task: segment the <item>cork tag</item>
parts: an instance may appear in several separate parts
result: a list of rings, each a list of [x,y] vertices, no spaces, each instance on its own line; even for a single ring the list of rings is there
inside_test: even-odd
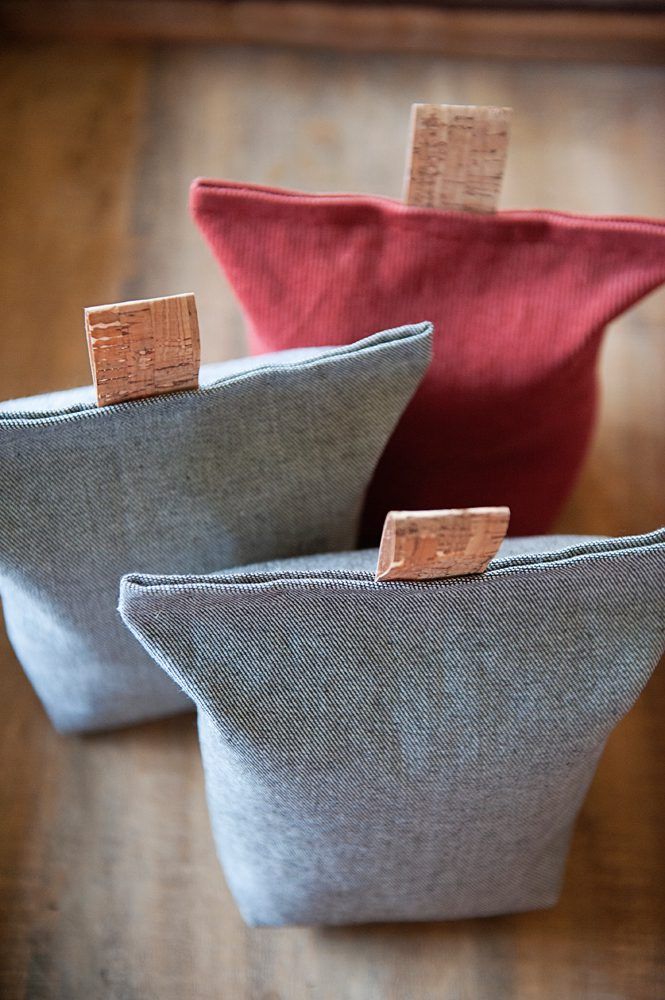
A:
[[[200,356],[199,332],[195,298],[192,293],[85,308],[85,324],[93,379],[98,407],[198,387]]]
[[[444,578],[482,573],[497,552],[506,534],[510,516],[509,507],[479,507],[458,509],[388,512],[384,525],[375,578],[376,582],[395,580],[420,580]]]
[[[444,210],[490,213],[496,211],[505,166],[509,137],[511,108],[421,104],[413,104],[411,120],[411,139],[406,168],[403,199],[407,205]]]

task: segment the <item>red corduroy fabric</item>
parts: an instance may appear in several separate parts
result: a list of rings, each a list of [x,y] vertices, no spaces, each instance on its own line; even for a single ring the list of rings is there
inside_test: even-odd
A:
[[[348,343],[379,329],[429,319],[436,326],[433,364],[384,452],[368,492],[362,541],[377,540],[387,510],[507,504],[512,510],[510,533],[520,535],[546,532],[574,483],[592,431],[597,398],[596,361],[605,325],[665,280],[665,221],[580,216],[548,211],[515,211],[486,216],[414,208],[386,198],[351,195],[315,195],[201,179],[192,185],[191,211],[245,309],[253,351]]]

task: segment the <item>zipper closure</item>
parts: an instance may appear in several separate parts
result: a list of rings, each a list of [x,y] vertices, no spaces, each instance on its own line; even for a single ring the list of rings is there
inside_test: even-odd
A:
[[[550,209],[514,209],[492,213],[474,213],[459,211],[442,210],[410,205],[384,195],[335,192],[311,193],[241,182],[225,181],[203,178],[194,182],[192,190],[222,190],[255,193],[290,200],[304,200],[315,203],[344,200],[354,203],[375,202],[408,212],[421,213],[435,217],[471,220],[480,225],[488,225],[498,221],[522,221],[528,217],[534,221],[550,218],[555,220],[585,222],[591,224],[598,222],[611,224],[619,228],[654,230],[665,230],[665,220],[655,220],[633,216],[592,215]]]
[[[32,424],[48,425],[96,415],[111,416],[120,412],[128,412],[139,407],[162,405],[170,405],[173,400],[215,393],[228,386],[264,373],[305,368],[339,358],[371,351],[381,347],[395,345],[401,342],[419,338],[432,333],[433,325],[426,321],[380,332],[350,344],[330,347],[311,348],[319,352],[310,358],[279,364],[271,363],[253,367],[243,372],[237,372],[195,389],[190,389],[122,402],[98,408],[95,403],[81,403],[68,408],[52,411],[3,411],[0,407],[0,430],[5,426],[24,426]],[[396,333],[399,329],[403,331],[400,336],[386,338],[386,334]]]
[[[524,572],[544,571],[551,567],[574,564],[590,560],[612,560],[634,551],[665,552],[665,527],[648,534],[607,539],[587,543],[554,552],[534,553],[506,557],[492,561],[485,573],[430,581],[401,581],[375,582],[372,573],[365,571],[322,571],[309,575],[304,571],[247,574],[244,580],[241,571],[230,577],[198,576],[179,576],[127,575],[125,585],[129,588],[154,591],[166,590],[181,591],[196,590],[209,593],[222,592],[241,593],[249,591],[268,590],[284,585],[283,589],[315,590],[320,589],[345,590],[344,584],[352,584],[361,589],[377,592],[389,591],[433,591],[453,586],[480,584],[487,579]]]

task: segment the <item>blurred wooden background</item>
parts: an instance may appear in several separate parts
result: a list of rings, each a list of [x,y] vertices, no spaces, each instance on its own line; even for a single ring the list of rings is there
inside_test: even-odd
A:
[[[229,291],[187,215],[187,184],[197,173],[319,190],[371,191],[399,197],[411,101],[512,105],[516,109],[502,207],[550,207],[575,211],[665,215],[665,67],[460,61],[422,54],[337,53],[267,48],[50,43],[9,45],[0,55],[1,302],[0,399],[89,382],[81,309],[86,305],[184,291],[197,293],[205,361],[243,353],[242,323]],[[662,668],[609,743],[574,839],[562,902],[550,912],[455,923],[326,930],[248,930],[240,922],[215,861],[206,815],[194,723],[191,716],[86,739],[57,737],[51,730],[0,629],[0,906],[2,917],[1,996],[34,1000],[541,1000],[653,1000],[664,995],[665,882],[663,785],[665,678]],[[603,351],[601,420],[584,473],[559,526],[566,531],[618,534],[648,530],[665,523],[665,295],[661,291],[614,326]]]
[[[605,60],[664,63],[665,57],[665,0],[336,0],[110,0],[0,0],[0,28],[12,37],[72,38],[135,41],[175,41],[322,46],[353,50],[435,52],[449,56]]]

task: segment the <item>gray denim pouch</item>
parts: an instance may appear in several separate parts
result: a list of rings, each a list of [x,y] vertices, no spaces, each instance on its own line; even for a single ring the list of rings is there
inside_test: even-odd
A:
[[[648,535],[610,539],[508,539],[484,575],[429,582],[373,582],[376,550],[297,559],[199,578],[130,576],[122,582],[120,608],[123,619],[153,657],[196,701],[209,808],[219,856],[242,916],[251,924],[338,924],[373,921],[462,918],[542,908],[556,903],[573,825],[609,733],[634,702],[657,663],[665,643],[665,529]]]
[[[204,573],[253,560],[353,547],[365,488],[389,435],[428,366],[431,349],[431,326],[427,323],[379,333],[348,347],[288,352],[204,367],[200,389],[96,408],[90,387],[0,405],[0,588],[8,634],[17,655],[57,729],[69,731],[107,728],[194,708],[189,698],[156,666],[123,627],[116,610],[119,578],[129,571]]]

